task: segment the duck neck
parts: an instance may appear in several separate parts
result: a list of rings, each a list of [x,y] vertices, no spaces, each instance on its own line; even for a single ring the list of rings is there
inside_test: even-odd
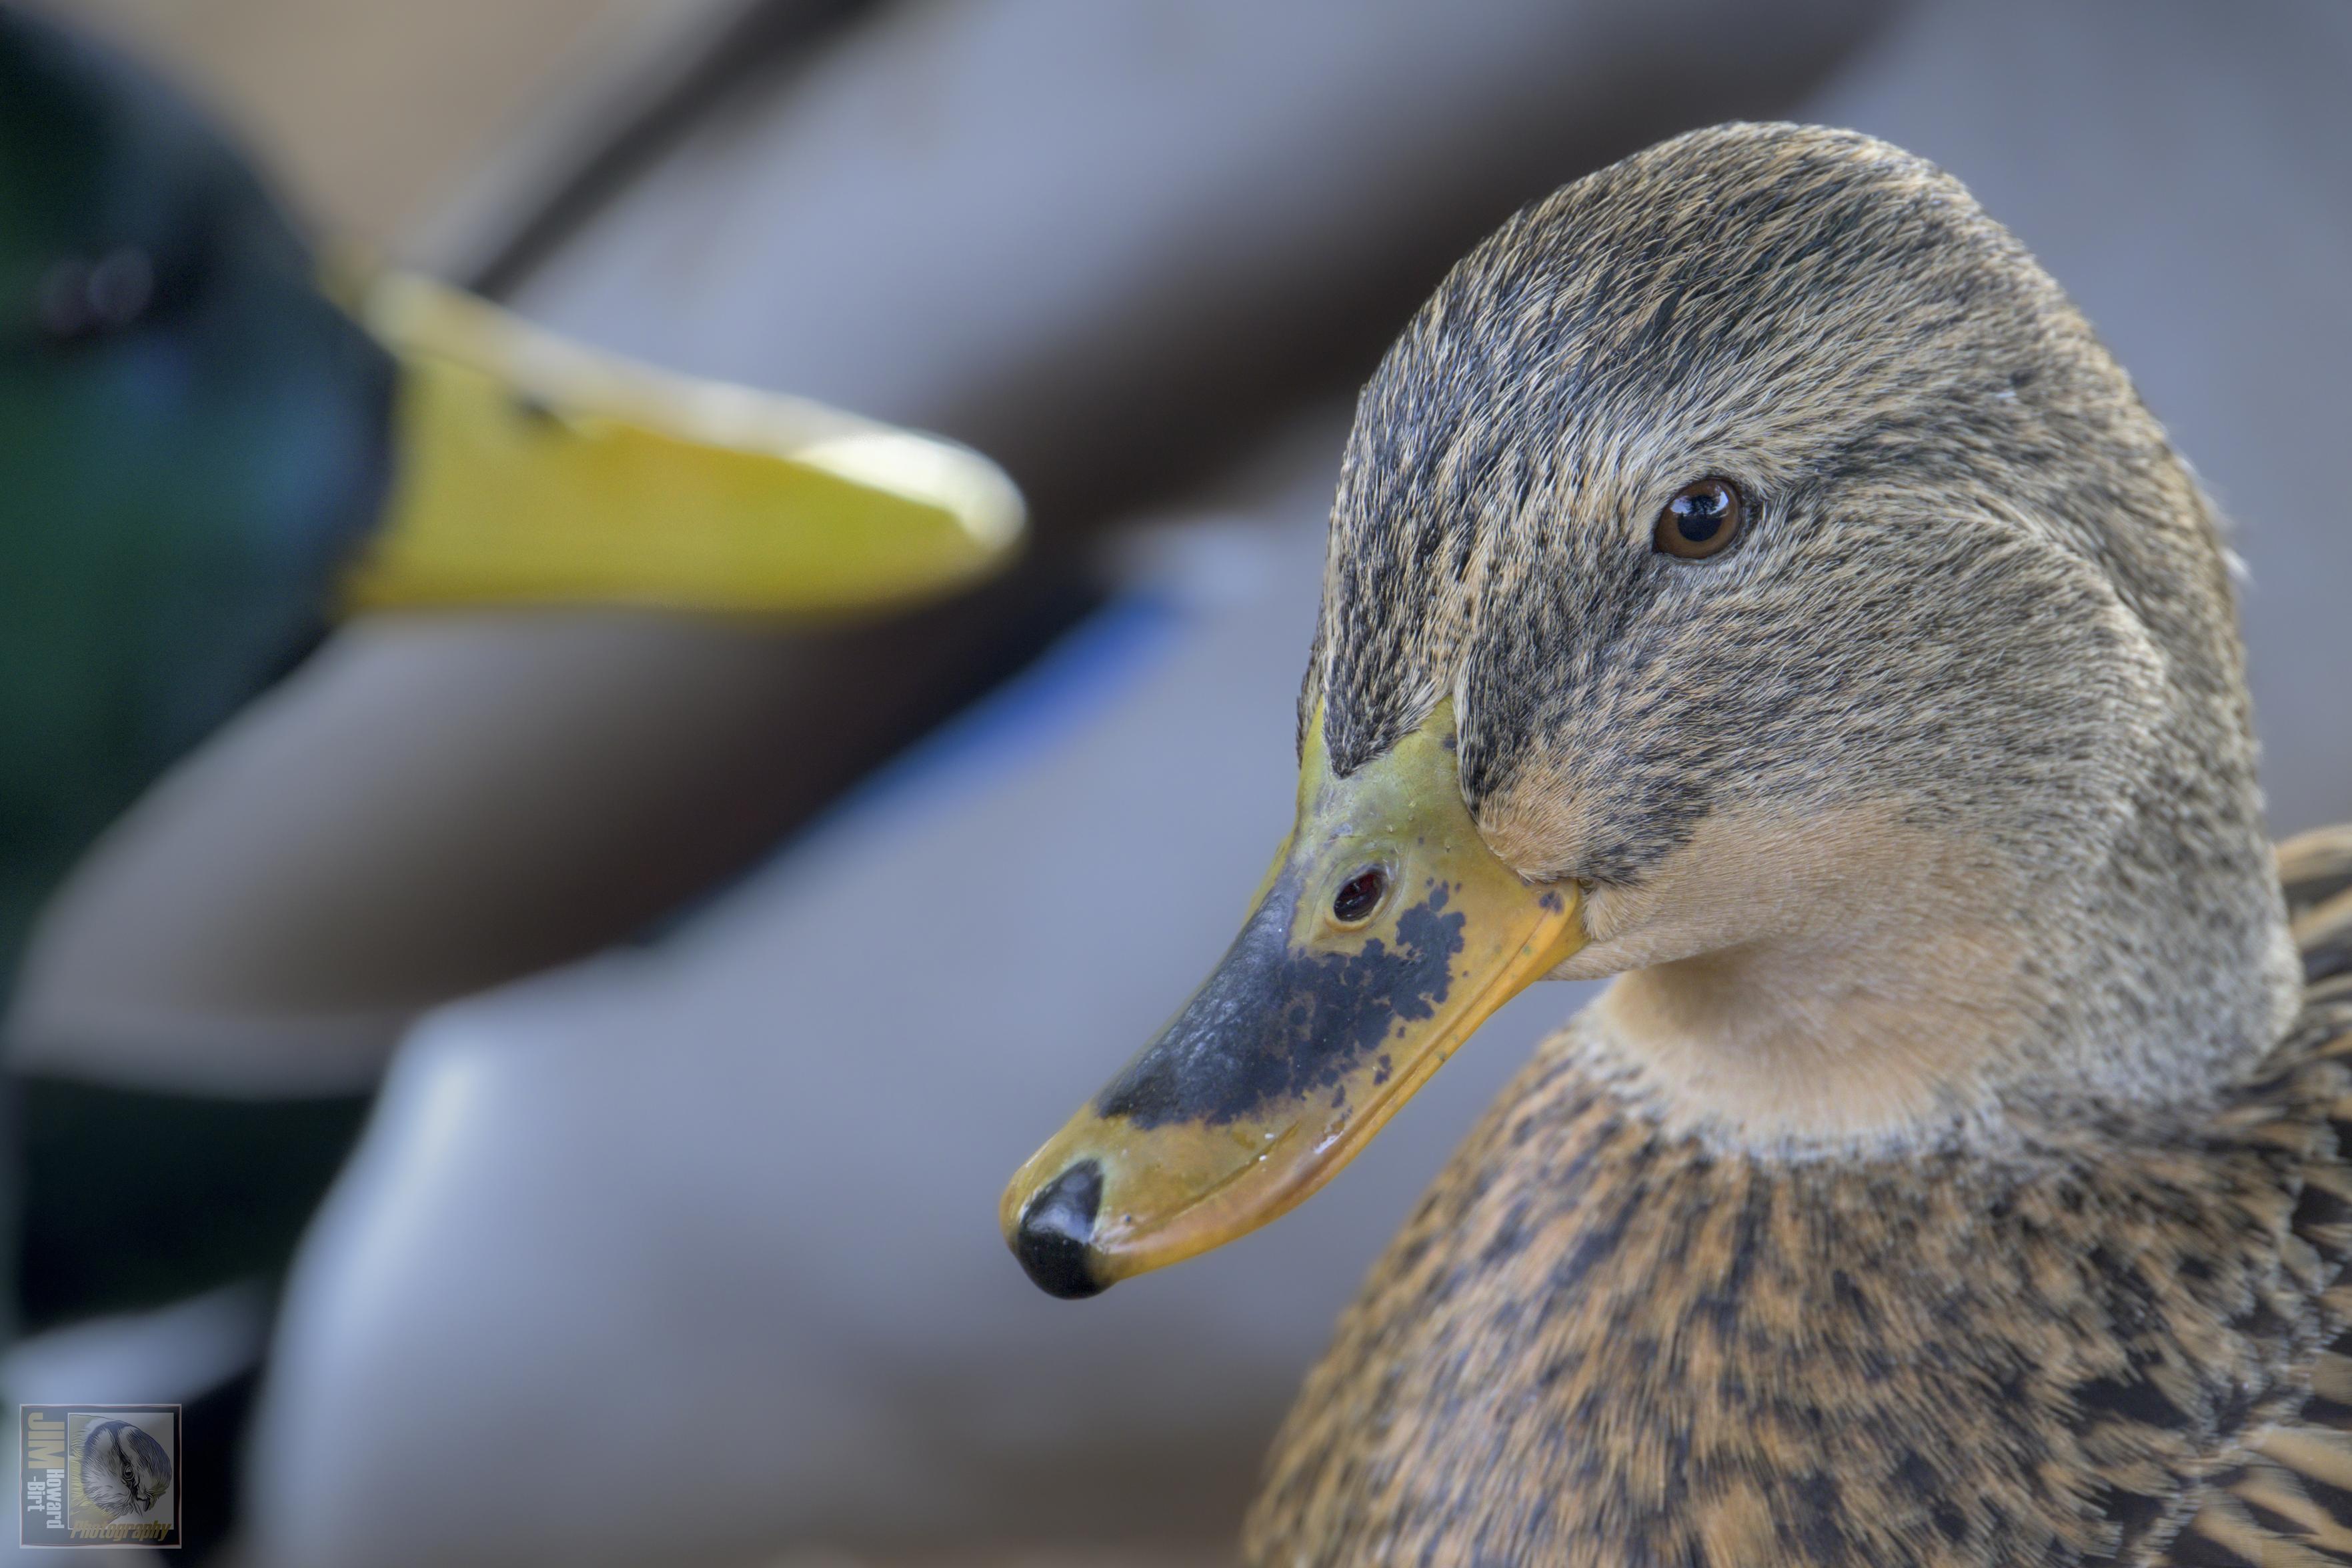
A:
[[[1692,865],[1731,866],[1732,903],[1752,913],[1744,929],[1717,941],[1671,915],[1689,892],[1667,884],[1592,901],[1601,962],[1622,973],[1596,1009],[1597,1035],[1627,1089],[1667,1124],[1751,1148],[1846,1149],[1999,1135],[2022,1119],[2200,1100],[2265,1055],[2293,1018],[2301,989],[2270,852],[2258,831],[2188,832],[2139,799],[2104,843],[2004,849],[1996,838],[1916,828],[1895,811],[1828,813],[1801,824],[1728,824],[1691,847]],[[2152,799],[2182,781],[2151,780]]]

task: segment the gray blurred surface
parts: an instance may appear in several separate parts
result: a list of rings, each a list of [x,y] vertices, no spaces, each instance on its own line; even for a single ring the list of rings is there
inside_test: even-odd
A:
[[[771,831],[764,816],[808,745],[785,724],[803,683],[769,641],[743,631],[586,613],[539,620],[462,616],[373,619],[351,628],[161,784],[113,828],[47,909],[21,967],[8,1028],[11,1061],[19,1068],[129,1085],[262,1097],[364,1090],[420,1009],[601,946],[758,849]]]
[[[1006,464],[1031,494],[1047,538],[1166,486],[1197,483],[1208,451],[1253,443],[1290,402],[1353,382],[1447,264],[1510,210],[1573,173],[1675,130],[1722,117],[1784,112],[1885,7],[1878,0],[1785,0],[1769,8],[1709,0],[1493,0],[1473,6],[1360,0],[1162,0],[1103,6],[1082,0],[915,0],[889,7],[821,55],[722,105],[518,292],[517,305],[572,332],[701,373],[772,384],[971,442]]]

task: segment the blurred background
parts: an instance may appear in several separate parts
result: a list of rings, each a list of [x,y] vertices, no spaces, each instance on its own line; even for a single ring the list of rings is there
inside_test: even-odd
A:
[[[312,239],[435,272],[580,339],[680,371],[789,392],[966,441],[1007,466],[1032,506],[1030,549],[987,588],[921,612],[818,632],[616,612],[371,616],[346,622],[167,771],[33,900],[6,1019],[19,1129],[17,1339],[0,1372],[13,1400],[184,1400],[188,1560],[270,1565],[1223,1563],[1262,1449],[1356,1281],[1456,1137],[1580,988],[1540,986],[1509,1007],[1328,1193],[1266,1232],[1081,1306],[1039,1296],[1003,1250],[993,1209],[1005,1176],[1175,1006],[1221,950],[1290,813],[1292,705],[1319,584],[1322,519],[1356,385],[1442,270],[1517,204],[1666,133],[1731,118],[1811,119],[1884,135],[1952,169],[2075,295],[2232,517],[2274,831],[2352,819],[2352,725],[2341,670],[2352,552],[2339,454],[2351,429],[2352,9],[2338,0],[46,0],[36,14],[136,60],[226,129]]]

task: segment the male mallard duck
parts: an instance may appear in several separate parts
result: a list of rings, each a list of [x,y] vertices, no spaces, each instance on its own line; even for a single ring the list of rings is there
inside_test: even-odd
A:
[[[1531,1062],[1465,1145],[1368,1281],[1278,1438],[1246,1535],[1253,1562],[1299,1563],[2318,1563],[2352,1558],[2352,1292],[2336,1283],[2352,1239],[2352,1180],[2336,1147],[2352,1103],[2352,840],[2318,840],[2277,862],[2264,837],[2226,557],[2216,514],[2086,323],[2020,246],[1936,168],[1859,134],[1735,125],[1680,137],[1584,179],[1517,215],[1453,271],[1361,396],[1333,512],[1323,606],[1300,700],[1298,820],[1239,939],[1191,1003],[1014,1179],[1002,1210],[1009,1242],[1039,1285],[1071,1297],[1203,1250],[1282,1214],[1328,1179],[1492,1009],[1537,977],[1618,977]]]
[[[625,366],[530,328],[481,301],[417,278],[379,275],[332,298],[315,256],[250,165],[200,116],[144,73],[54,25],[0,3],[0,1009],[9,1005],[26,937],[91,848],[170,768],[310,649],[336,612],[438,605],[621,602],[683,612],[823,617],[893,606],[959,587],[1002,560],[1020,532],[1019,498],[994,466],[961,449],[789,400]],[[138,1304],[275,1266],[357,1124],[357,1102],[192,1096],[178,1081],[77,1082],[84,1046],[68,1021],[47,1029],[34,1075],[0,1080],[5,1171],[23,1205],[24,1304],[30,1321]],[[19,1051],[37,985],[17,989],[8,1024]]]
[[[788,399],[661,375],[591,353],[425,279],[384,275],[353,285],[351,312],[331,298],[315,257],[253,171],[202,118],[135,68],[33,16],[0,7],[0,986],[33,911],[87,846],[161,771],[314,643],[330,611],[489,603],[628,603],[686,611],[827,616],[919,599],[963,584],[1002,560],[1020,532],[1019,499],[994,466],[963,450]]]

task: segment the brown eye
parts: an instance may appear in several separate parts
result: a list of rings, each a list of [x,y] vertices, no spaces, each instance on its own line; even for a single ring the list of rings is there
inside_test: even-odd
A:
[[[1353,924],[1368,918],[1380,904],[1388,887],[1388,875],[1382,868],[1375,866],[1361,871],[1340,886],[1334,896],[1331,908],[1334,919],[1344,924]]]
[[[1720,552],[1738,538],[1745,522],[1745,501],[1738,486],[1724,479],[1707,478],[1684,487],[1670,499],[1658,516],[1654,532],[1654,549],[1682,559],[1704,559]]]

